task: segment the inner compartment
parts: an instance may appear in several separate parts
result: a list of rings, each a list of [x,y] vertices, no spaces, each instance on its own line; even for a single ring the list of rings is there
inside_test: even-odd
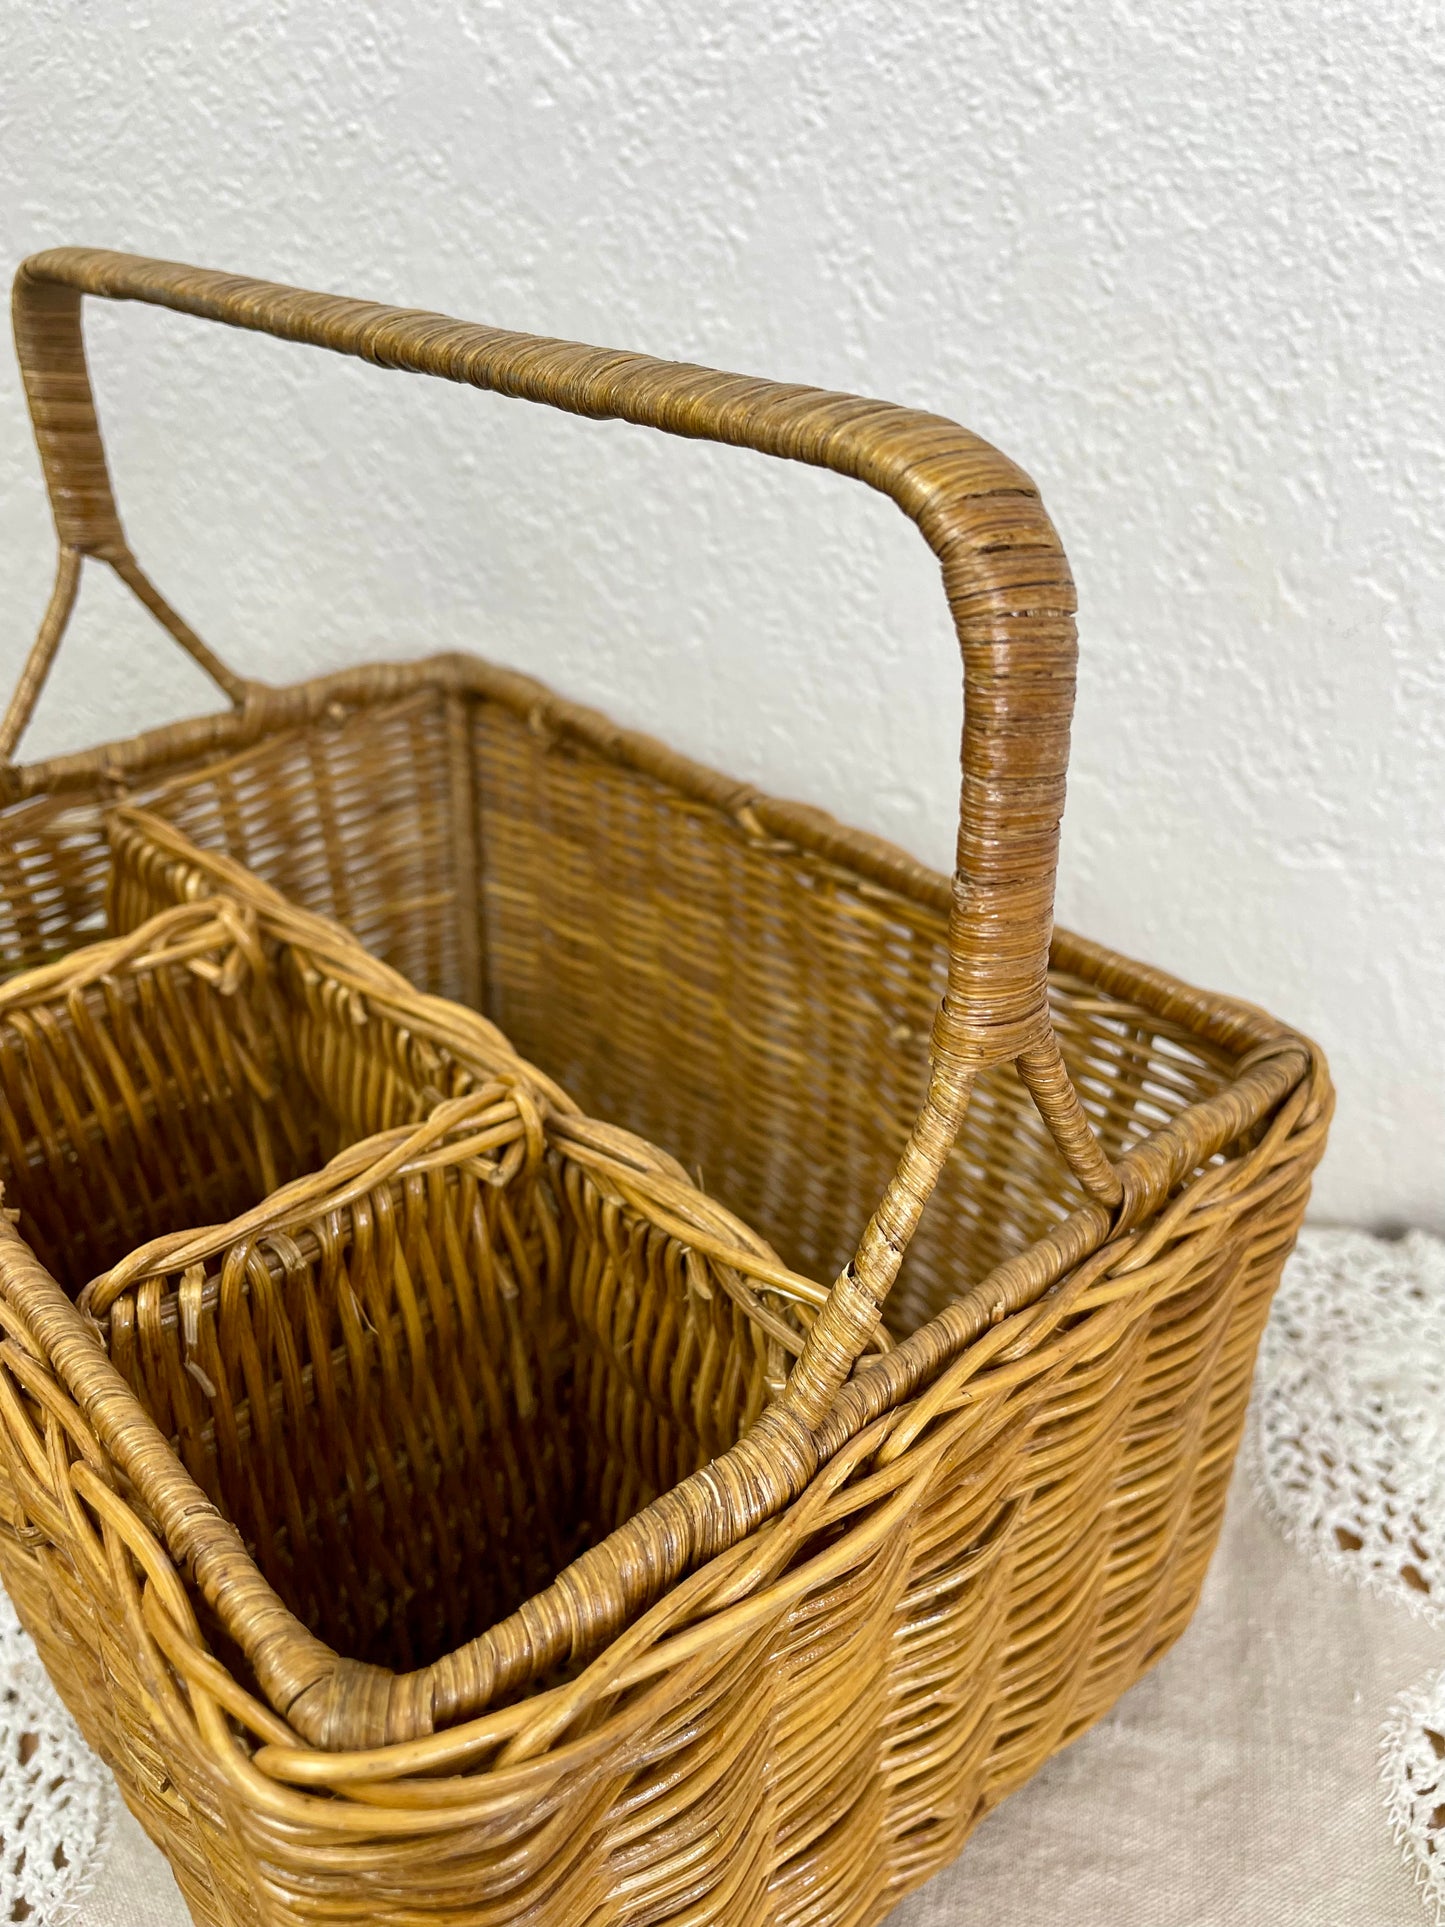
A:
[[[225,1244],[201,1275],[153,1275],[130,1286],[101,1315],[112,1358],[199,1483],[238,1528],[261,1568],[295,1613],[342,1654],[405,1670],[441,1656],[522,1604],[583,1549],[741,1436],[786,1367],[777,1343],[750,1319],[721,1268],[701,1260],[555,1147],[511,1173],[456,1165],[384,1183],[284,1235]],[[370,1133],[422,1119],[438,1100],[486,1085],[417,1027],[357,1007],[353,994],[288,946],[266,943],[267,968],[227,983],[226,955],[147,961],[46,1001],[15,996],[0,1008],[0,1174],[35,1252],[71,1294],[150,1237],[229,1220]]]
[[[539,1172],[502,1187],[466,1167],[433,1171],[375,1187],[351,1205],[286,1236],[227,1247],[198,1279],[156,1278],[117,1299],[108,1316],[110,1353],[208,1495],[234,1521],[263,1572],[299,1617],[340,1653],[403,1671],[438,1659],[520,1606],[583,1550],[736,1438],[751,1417],[766,1364],[765,1348],[741,1322],[732,1352],[687,1317],[685,1259],[672,1240],[607,1199],[584,1174],[554,1156]]]
[[[227,996],[191,960],[141,963],[43,999],[0,997],[0,1179],[24,1237],[71,1297],[136,1247],[166,1232],[232,1219],[290,1180],[325,1163],[346,1139],[341,1121],[309,1090],[273,997],[246,986]],[[224,949],[202,962],[219,971]]]

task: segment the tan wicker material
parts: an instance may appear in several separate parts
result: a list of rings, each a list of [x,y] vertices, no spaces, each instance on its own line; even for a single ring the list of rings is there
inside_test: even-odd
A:
[[[17,336],[63,549],[55,597],[0,740],[12,754],[69,612],[84,555],[109,561],[234,698],[232,714],[7,774],[4,954],[34,964],[100,927],[106,804],[124,794],[355,932],[420,986],[478,1004],[584,1105],[664,1144],[803,1273],[838,1279],[783,1390],[741,1444],[578,1558],[546,1614],[481,1643],[430,1702],[337,1689],[284,1724],[208,1639],[168,1552],[174,1532],[120,1475],[116,1445],[67,1391],[85,1324],[13,1233],[0,1238],[0,1300],[10,1307],[0,1405],[16,1515],[0,1546],[6,1580],[82,1722],[169,1853],[199,1919],[868,1922],[955,1852],[983,1812],[1108,1706],[1186,1623],[1216,1534],[1260,1327],[1322,1146],[1332,1098],[1319,1053],[1276,1021],[1049,929],[1073,676],[1072,591],[1056,539],[1026,476],[953,424],[878,404],[543,341],[125,257],[64,250],[27,263],[16,284]],[[96,430],[78,329],[81,291],[143,300],[512,394],[835,467],[893,495],[938,553],[963,650],[967,694],[959,865],[953,884],[816,811],[771,801],[471,657],[361,670],[276,692],[233,678],[161,601],[124,547]],[[533,1678],[549,1655],[575,1675],[509,1702],[520,1642]],[[886,1298],[895,1347],[854,1371]]]

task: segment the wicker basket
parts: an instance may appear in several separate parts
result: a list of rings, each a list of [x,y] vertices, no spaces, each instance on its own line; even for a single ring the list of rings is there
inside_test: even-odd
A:
[[[27,263],[17,283],[18,342],[62,543],[57,591],[0,740],[13,753],[90,555],[110,563],[233,697],[232,714],[7,774],[4,954],[34,964],[101,926],[107,805],[122,793],[354,931],[422,987],[480,1006],[586,1107],[666,1145],[805,1274],[838,1278],[781,1393],[739,1445],[585,1553],[526,1638],[574,1675],[508,1704],[505,1666],[440,1707],[386,1697],[347,1730],[279,1716],[209,1644],[153,1517],[130,1497],[98,1428],[36,1367],[47,1337],[32,1317],[6,1348],[5,1449],[27,1474],[22,1521],[0,1551],[10,1587],[60,1677],[69,1651],[95,1686],[73,1697],[205,1920],[376,1918],[575,1921],[869,1922],[956,1851],[980,1815],[1107,1708],[1187,1623],[1217,1531],[1261,1324],[1323,1145],[1331,1093],[1319,1053],[1280,1023],[1049,929],[1075,651],[1068,572],[1031,483],[998,453],[939,418],[116,256],[64,250]],[[280,691],[243,683],[217,662],[139,572],[116,519],[79,344],[80,292],[142,300],[499,391],[833,467],[893,495],[937,552],[964,653],[967,713],[958,873],[953,884],[815,811],[766,799],[471,657],[357,671]],[[13,1307],[49,1283],[12,1234],[0,1242],[0,1291]],[[855,1371],[886,1305],[894,1346]]]

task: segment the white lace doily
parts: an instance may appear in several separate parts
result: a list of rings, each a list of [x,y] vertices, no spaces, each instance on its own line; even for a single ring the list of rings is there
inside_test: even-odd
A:
[[[98,1874],[110,1841],[117,1794],[111,1774],[86,1745],[50,1683],[32,1642],[22,1629],[7,1596],[0,1589],[0,1922],[30,1922],[32,1927],[58,1927],[74,1918],[78,1904]]]
[[[1253,1455],[1258,1493],[1288,1534],[1337,1572],[1445,1627],[1445,1242],[1420,1231],[1393,1242],[1352,1231],[1306,1230],[1284,1276],[1261,1350],[1253,1413]],[[1387,1806],[1400,1841],[1418,1873],[1427,1903],[1445,1922],[1445,1672],[1401,1696],[1381,1735]]]
[[[1438,1921],[1445,1922],[1445,1674],[1443,1670],[1403,1696],[1393,1709],[1383,1735],[1383,1772],[1388,1810],[1397,1835],[1421,1882],[1422,1894]]]
[[[1445,1242],[1419,1231],[1393,1242],[1358,1232],[1309,1229],[1303,1235],[1283,1279],[1261,1350],[1255,1405],[1255,1464],[1260,1495],[1288,1533],[1336,1570],[1445,1626]]]

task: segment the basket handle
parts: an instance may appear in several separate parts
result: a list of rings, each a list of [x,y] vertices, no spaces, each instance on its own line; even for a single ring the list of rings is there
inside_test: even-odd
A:
[[[192,659],[213,679],[237,709],[244,708],[255,687],[229,669],[179,616],[145,575],[129,548],[118,516],[94,405],[80,324],[80,292],[60,282],[41,280],[26,284],[23,264],[15,280],[13,315],[18,356],[57,531],[59,548],[55,584],[38,632],[0,725],[0,770],[9,767],[47,679],[74,607],[85,557],[92,556],[107,563]]]
[[[107,560],[237,705],[263,692],[229,672],[149,585],[126,547],[100,439],[81,338],[81,295],[138,301],[598,418],[615,418],[831,469],[879,489],[915,521],[939,560],[963,658],[965,689],[961,803],[945,995],[933,1030],[927,1095],[894,1175],[782,1396],[803,1423],[816,1425],[873,1333],[910,1237],[955,1139],[978,1071],[1014,1061],[1066,1161],[1089,1193],[1112,1205],[1123,1193],[1065,1070],[1048,1012],[1047,965],[1076,661],[1073,585],[1061,546],[1030,479],[996,449],[947,419],[885,403],[562,342],[109,251],[70,248],[35,255],[18,269],[13,295],[17,348],[62,550],[56,592],[0,734],[0,757],[10,756],[59,643],[84,555]]]

